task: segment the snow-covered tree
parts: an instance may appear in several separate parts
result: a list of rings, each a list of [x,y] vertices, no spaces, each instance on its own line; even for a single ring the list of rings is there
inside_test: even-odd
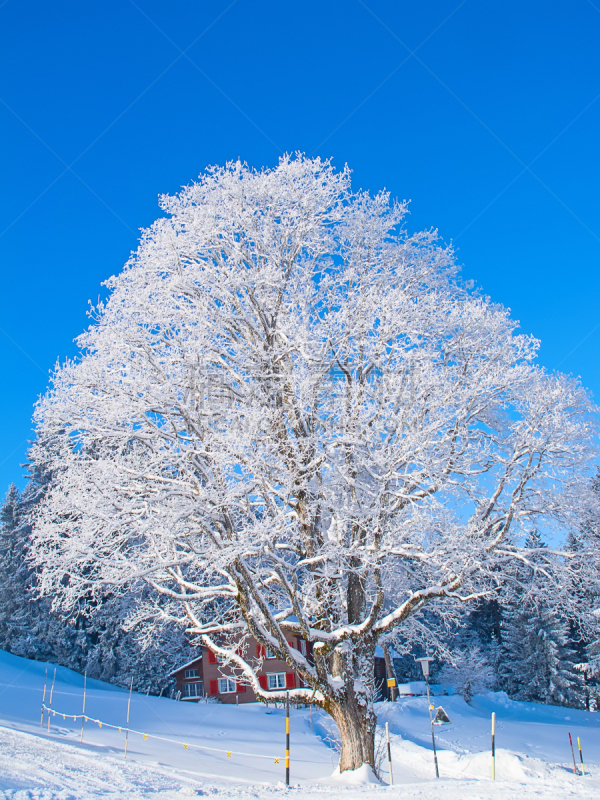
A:
[[[153,635],[149,637],[135,625],[139,605],[144,601],[136,591],[125,594],[107,595],[94,607],[83,608],[79,618],[81,636],[83,640],[83,655],[79,668],[91,677],[128,687],[132,677],[134,690],[156,694],[173,687],[173,680],[168,676],[176,667],[193,659],[198,654],[189,643],[181,627],[172,623],[153,629]]]
[[[547,585],[541,589],[532,583],[529,565],[518,563],[512,568],[511,595],[507,595],[501,615],[501,643],[497,667],[500,686],[517,699],[571,705],[580,705],[581,675],[575,670],[576,654],[571,641],[571,622],[577,602],[574,586],[578,571],[573,568],[567,578],[569,583],[562,588],[574,599],[571,608],[560,602],[560,594],[555,602],[554,592]],[[526,545],[530,550],[544,550],[546,546],[535,529],[527,536]]]
[[[40,660],[54,660],[67,666],[77,668],[79,664],[78,656],[82,654],[76,642],[77,635],[69,623],[52,613],[50,599],[35,597],[36,576],[27,560],[28,540],[31,531],[28,521],[27,513],[32,501],[32,488],[30,483],[21,494],[13,484],[9,489],[0,513],[0,648],[19,656]]]
[[[582,627],[579,619],[570,619],[571,635],[571,645],[574,650],[577,663],[576,668],[583,680],[582,698],[586,708],[591,702],[596,709],[600,704],[600,571],[591,577],[585,573],[574,580],[574,592],[579,606],[590,611],[595,624]],[[588,501],[583,509],[581,529],[569,535],[569,549],[576,554],[592,540],[600,548],[600,467],[596,472],[590,483],[590,491],[587,497]]]
[[[148,691],[157,694],[173,685],[168,675],[177,665],[192,659],[194,652],[180,626],[165,625],[149,640],[146,631],[138,631],[135,624],[148,589],[142,582],[138,592],[129,592],[125,595],[107,592],[100,603],[89,604],[85,595],[71,608],[65,618],[52,607],[50,599],[36,597],[37,577],[27,560],[32,516],[48,484],[34,475],[21,494],[14,485],[10,487],[0,511],[0,649],[28,658],[57,663],[96,678],[128,687],[133,676],[136,691]]]
[[[465,701],[469,702],[475,694],[481,693],[492,688],[496,681],[494,670],[487,656],[479,646],[473,645],[467,648],[455,651],[452,662],[444,665],[440,672],[439,679],[442,683],[451,684],[458,693],[462,695]]]
[[[26,580],[23,575],[24,560],[23,555],[23,544],[18,534],[19,522],[19,493],[17,488],[13,483],[9,488],[0,511],[0,649],[11,650],[11,643],[17,634],[19,624],[18,619],[21,615],[26,587]]]
[[[555,610],[547,607],[514,608],[506,614],[503,629],[503,642],[499,670],[502,684],[508,694],[518,700],[534,701],[579,707],[582,703],[582,675],[575,668],[575,651],[570,644],[570,627],[568,621],[558,616]]]
[[[537,341],[517,333],[508,313],[460,282],[451,248],[441,247],[433,230],[409,235],[403,227],[406,205],[352,190],[348,169],[337,173],[327,161],[284,157],[273,170],[254,171],[239,163],[212,169],[177,196],[162,198],[163,217],[147,230],[124,271],[109,281],[111,299],[95,308],[91,328],[80,337],[81,357],[55,370],[53,385],[37,409],[38,442],[32,458],[51,465],[56,483],[41,508],[34,535],[35,559],[42,572],[42,589],[69,607],[89,592],[100,599],[108,586],[123,587],[143,579],[164,601],[160,613],[187,620],[188,631],[225,658],[264,701],[282,696],[263,690],[236,637],[248,631],[300,674],[305,686],[291,691],[293,702],[316,702],[337,721],[342,740],[341,771],[374,763],[373,737],[375,718],[368,691],[378,639],[412,623],[423,609],[436,604],[440,615],[492,589],[502,593],[504,573],[515,558],[536,566],[533,579],[547,582],[571,563],[551,549],[524,549],[523,534],[533,525],[569,524],[581,478],[589,468],[594,427],[588,396],[574,380],[535,367]],[[287,643],[289,628],[312,643],[313,661]]]

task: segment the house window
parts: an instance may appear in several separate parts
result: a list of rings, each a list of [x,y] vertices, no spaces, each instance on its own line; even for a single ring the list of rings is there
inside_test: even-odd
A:
[[[285,672],[281,673],[268,673],[267,677],[268,679],[268,690],[284,689],[286,686],[286,676]]]
[[[234,681],[228,678],[220,678],[218,682],[219,686],[219,693],[223,694],[228,693],[234,693],[236,690],[236,685]]]
[[[182,697],[203,697],[203,682],[197,681],[198,682],[184,683],[182,687]]]
[[[186,669],[184,673],[184,677],[185,679],[198,677],[198,669]]]
[[[265,654],[265,658],[268,659],[272,659],[276,658],[276,657],[275,653],[271,650],[270,649],[266,649]]]
[[[299,640],[299,648],[301,653],[305,658],[307,655],[307,645],[305,640]]]

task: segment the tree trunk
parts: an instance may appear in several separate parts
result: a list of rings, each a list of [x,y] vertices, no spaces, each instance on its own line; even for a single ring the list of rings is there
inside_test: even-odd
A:
[[[384,655],[386,671],[386,679],[395,678],[395,672],[392,660],[389,649],[389,645],[385,642],[382,646]],[[397,691],[396,687],[388,687],[389,695],[392,702],[396,701]]]
[[[338,727],[341,739],[341,750],[339,766],[340,772],[357,769],[366,763],[375,771],[374,738],[376,723],[376,716],[372,709],[358,702],[357,697],[353,694],[344,701],[333,704],[328,710],[336,722]]]

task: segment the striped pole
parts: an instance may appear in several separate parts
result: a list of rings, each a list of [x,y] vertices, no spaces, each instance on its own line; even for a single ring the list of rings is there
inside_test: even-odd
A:
[[[290,782],[290,759],[289,755],[290,751],[290,728],[289,705],[289,692],[286,692],[286,785],[289,786]]]
[[[82,722],[80,739],[80,743],[83,743],[83,738],[85,718],[86,691],[87,671],[84,671],[84,682],[83,697],[82,718]]]
[[[45,674],[45,679],[44,684],[43,697],[41,713],[41,727],[43,728],[44,707],[45,701],[46,692],[47,684],[47,669],[46,667]]]
[[[574,751],[571,734],[569,731],[568,735],[572,754],[573,764],[573,770],[574,774],[579,774],[578,768],[577,768],[575,760]]]
[[[495,780],[495,733],[496,715],[494,711],[492,714],[492,737],[491,742],[492,764],[492,780]]]
[[[389,769],[390,781],[390,785],[393,785],[393,775],[391,753],[390,741],[389,728],[389,724],[387,721],[385,724],[386,732],[387,750]]]
[[[131,677],[130,688],[127,710],[127,721],[126,734],[125,747],[124,758],[128,757],[127,756],[128,738],[129,729],[130,707],[132,690],[133,680],[133,676]]]
[[[581,746],[580,739],[581,738],[577,737],[578,748],[579,752],[583,776],[585,776],[585,772]]]
[[[51,714],[50,710],[52,706],[53,692],[54,687],[55,683],[56,673],[56,667],[54,670],[53,680],[50,693],[49,705],[48,716],[48,733],[50,730],[50,720]]]

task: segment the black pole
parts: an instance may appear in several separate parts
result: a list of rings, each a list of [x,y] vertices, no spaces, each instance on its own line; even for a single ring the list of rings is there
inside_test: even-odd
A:
[[[429,678],[425,675],[427,690],[428,705],[430,720],[432,740],[434,759],[435,764],[436,778],[439,778],[439,773],[437,757],[433,725],[432,708],[430,700]]]
[[[491,743],[492,765],[492,779],[495,780],[495,728],[496,716],[495,712],[492,712],[492,736]]]
[[[289,712],[290,708],[289,703],[289,692],[286,692],[286,781],[286,785],[289,786],[290,782],[290,760],[289,756],[290,750],[290,719]]]

